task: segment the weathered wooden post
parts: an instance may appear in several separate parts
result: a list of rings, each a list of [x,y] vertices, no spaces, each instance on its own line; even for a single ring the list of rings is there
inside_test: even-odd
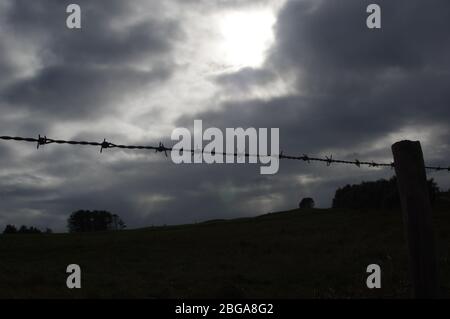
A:
[[[432,219],[431,205],[429,195],[424,161],[421,146],[419,141],[411,141],[403,140],[392,145],[392,150],[404,221],[409,250],[414,298],[438,298],[438,289],[437,269]]]

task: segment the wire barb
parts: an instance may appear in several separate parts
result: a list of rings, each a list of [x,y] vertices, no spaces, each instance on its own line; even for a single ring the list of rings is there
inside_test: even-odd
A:
[[[306,163],[310,163],[310,157],[309,159],[308,155],[304,154],[302,158],[301,157],[302,160],[308,162]]]
[[[332,163],[334,162],[332,158],[332,155],[330,155],[330,157],[325,156],[326,161],[327,165],[327,167],[331,166],[331,162]]]
[[[156,152],[162,152],[160,153],[164,152],[165,156],[168,157],[167,153],[167,149],[168,150],[170,149],[166,148],[162,142],[159,142],[159,146],[156,148]]]
[[[37,148],[38,150],[40,146],[43,145],[48,144],[47,139],[47,137],[46,136],[42,137],[40,136],[42,135],[38,135],[37,144]]]
[[[112,147],[110,146],[112,146],[114,145],[106,141],[106,139],[104,139],[104,141],[99,145],[101,146],[100,153],[102,153],[104,148],[105,149]]]

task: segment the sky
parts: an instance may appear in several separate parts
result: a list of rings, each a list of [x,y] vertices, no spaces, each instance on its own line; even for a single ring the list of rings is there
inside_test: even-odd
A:
[[[450,32],[450,2],[446,0],[371,0],[166,0],[88,0],[0,0],[0,135],[35,137],[39,134],[54,138],[97,141],[106,140],[122,144],[173,144],[169,137],[175,127],[192,127],[194,119],[202,119],[204,127],[280,128],[280,149],[291,154],[392,162],[391,144],[402,139],[421,140],[426,162],[431,165],[450,165]],[[49,227],[58,232],[66,231],[66,221],[71,212],[81,209],[108,210],[121,216],[129,228],[198,222],[211,219],[245,217],[294,208],[303,197],[314,197],[317,207],[330,207],[335,190],[343,185],[391,177],[394,171],[384,168],[365,168],[282,161],[277,175],[261,175],[257,164],[176,164],[162,155],[147,151],[106,150],[102,153],[93,147],[48,145],[37,150],[33,144],[0,141],[0,229],[9,224]],[[66,6],[76,2],[82,9],[82,29],[72,30],[66,27]],[[382,29],[372,30],[366,27],[366,7],[371,3],[380,4]],[[445,172],[428,172],[444,190],[450,188],[450,175]]]

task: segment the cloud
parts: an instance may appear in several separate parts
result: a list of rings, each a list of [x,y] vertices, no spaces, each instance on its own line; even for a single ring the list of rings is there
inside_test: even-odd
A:
[[[390,144],[401,138],[421,138],[427,160],[444,165],[449,159],[450,52],[450,5],[447,0],[423,1],[378,1],[382,8],[382,30],[368,30],[365,25],[367,1],[355,0],[342,1],[288,0],[278,14],[274,42],[263,66],[218,75],[216,70],[195,69],[197,60],[189,60],[197,47],[181,50],[186,43],[195,43],[208,55],[208,42],[214,33],[210,25],[198,25],[208,19],[196,21],[195,30],[191,28],[188,11],[211,13],[273,4],[273,1],[221,1],[213,2],[171,1],[79,1],[83,11],[83,30],[71,32],[65,28],[65,1],[16,1],[5,2],[0,13],[0,106],[2,131],[13,134],[36,136],[36,132],[56,132],[60,138],[94,139],[106,137],[116,143],[157,144],[160,139],[167,145],[171,142],[154,132],[157,126],[171,127],[174,119],[166,114],[167,105],[175,104],[177,126],[191,127],[194,119],[202,119],[205,127],[280,127],[280,147],[287,153],[391,161]],[[258,165],[176,165],[159,154],[145,151],[106,150],[102,155],[97,148],[49,145],[38,150],[33,147],[1,142],[0,149],[4,169],[0,171],[0,225],[8,223],[26,223],[63,230],[68,213],[78,209],[105,209],[119,214],[132,227],[200,221],[208,219],[255,215],[295,207],[302,197],[314,197],[318,206],[328,206],[336,188],[343,185],[393,175],[392,170],[310,164],[294,161],[282,161],[279,173],[274,176],[260,176]],[[210,98],[197,91],[207,87],[204,82],[214,87]],[[448,177],[440,176],[438,182],[444,187],[450,187]],[[180,95],[188,93],[191,100],[176,100]],[[208,30],[208,35],[195,37],[199,31]],[[175,74],[182,85],[172,81]],[[203,111],[192,113],[197,107]]]
[[[83,118],[103,112],[114,112],[118,106],[135,93],[147,87],[154,81],[158,81],[166,78],[170,75],[170,71],[164,68],[148,72],[122,68],[112,67],[108,68],[65,65],[64,66],[50,67],[46,68],[33,78],[24,80],[9,87],[4,94],[7,104],[28,109],[32,115],[44,114],[49,117],[54,117],[65,120]]]
[[[450,24],[447,18],[450,8],[446,1],[436,1],[431,5],[418,1],[411,1],[407,7],[391,1],[381,1],[383,25],[381,30],[369,30],[365,25],[367,1],[347,1],[343,4],[336,1],[289,1],[279,14],[276,27],[276,40],[265,66],[260,69],[246,69],[219,77],[216,81],[226,89],[245,90],[251,85],[267,85],[271,74],[295,78],[296,93],[268,100],[254,99],[237,100],[225,102],[219,110],[209,111],[193,116],[221,126],[242,126],[280,127],[281,143],[294,150],[300,148],[315,151],[330,148],[350,148],[367,145],[391,133],[417,125],[439,126],[447,123],[450,116],[450,94],[447,87],[450,80],[449,39],[447,30]],[[180,118],[180,124],[191,120]],[[425,24],[418,21],[430,21]]]
[[[218,75],[215,79],[218,84],[226,88],[231,92],[242,91],[248,91],[252,89],[252,87],[258,86],[262,86],[269,83],[274,80],[275,75],[271,71],[267,69],[258,69],[247,67],[235,72]]]
[[[185,126],[194,119],[202,119],[205,126],[232,127],[280,127],[280,147],[288,154],[332,155],[351,159],[360,158],[391,162],[390,145],[401,138],[421,139],[428,158],[444,165],[448,160],[450,153],[446,140],[450,137],[448,127],[450,116],[450,95],[447,88],[450,82],[449,33],[450,22],[447,18],[450,12],[450,5],[445,1],[435,1],[429,4],[422,1],[411,1],[406,5],[390,1],[379,1],[382,11],[382,30],[369,30],[365,25],[367,1],[288,1],[279,14],[275,30],[276,39],[264,66],[259,69],[244,69],[215,79],[229,95],[234,90],[236,98],[224,102],[219,109],[209,110],[192,116],[186,115],[179,118],[178,125]],[[332,185],[339,186],[335,181],[355,180],[390,176],[392,172],[382,171],[358,173],[353,169],[318,170],[311,168],[314,176],[327,176],[326,180],[318,179],[315,197],[320,196],[319,205],[327,205],[332,195]],[[276,77],[270,78],[269,73],[284,77],[287,83],[294,83],[292,93],[279,97],[270,98],[242,97],[241,92],[259,85],[263,91]],[[296,165],[282,162],[282,175],[286,174],[286,182],[295,185],[296,175],[305,171]],[[443,187],[449,187],[449,181],[444,177],[439,179]]]
[[[82,9],[82,30],[70,30],[66,28],[65,23],[67,1],[20,1],[11,2],[7,11],[3,28],[15,33],[16,37],[7,41],[2,46],[4,50],[18,46],[16,42],[30,41],[33,61],[36,65],[33,72],[18,79],[2,90],[0,103],[10,112],[14,109],[24,109],[30,112],[32,117],[36,113],[58,119],[65,120],[89,117],[103,111],[110,112],[122,101],[135,93],[167,80],[175,68],[172,52],[173,43],[182,37],[177,21],[155,18],[151,20],[142,21],[129,16],[137,12],[137,7],[126,4],[122,1],[79,2]],[[2,63],[1,68],[13,68]],[[149,9],[156,9],[154,4]]]

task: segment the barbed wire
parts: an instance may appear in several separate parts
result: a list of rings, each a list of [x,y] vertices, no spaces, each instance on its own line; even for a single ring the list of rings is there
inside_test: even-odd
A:
[[[240,152],[229,153],[225,152],[207,151],[199,148],[195,149],[178,149],[171,147],[167,147],[160,141],[158,146],[151,145],[147,146],[143,145],[126,145],[116,144],[109,142],[105,139],[101,142],[79,141],[56,139],[54,139],[39,135],[37,138],[6,136],[0,136],[0,140],[23,142],[36,143],[38,150],[42,145],[55,144],[80,145],[85,146],[93,146],[100,147],[100,154],[105,149],[117,148],[118,149],[141,150],[153,150],[157,153],[164,153],[166,157],[168,156],[167,152],[177,151],[181,153],[186,152],[193,154],[202,154],[219,155],[237,157],[278,157],[279,159],[298,160],[308,163],[313,162],[322,162],[329,166],[334,163],[351,165],[359,167],[363,166],[374,167],[387,167],[394,168],[395,166],[394,162],[388,163],[380,163],[373,161],[361,161],[357,159],[353,160],[344,160],[334,159],[332,155],[323,157],[312,157],[305,154],[299,156],[285,155],[284,153],[267,155],[263,154],[252,154]],[[425,166],[426,169],[438,171],[450,171],[450,167],[432,166]]]

